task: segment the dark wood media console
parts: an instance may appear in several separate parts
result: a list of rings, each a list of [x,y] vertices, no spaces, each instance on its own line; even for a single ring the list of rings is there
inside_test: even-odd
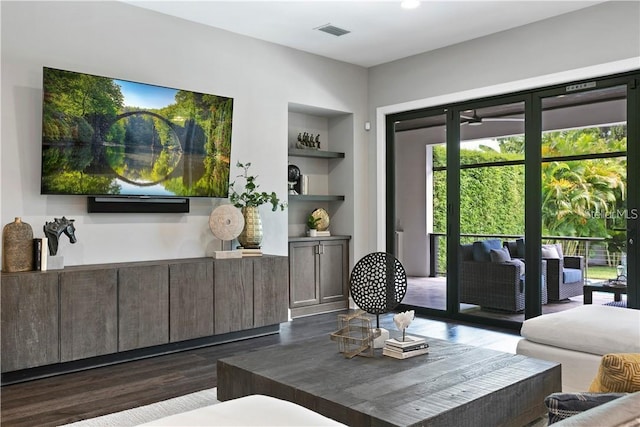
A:
[[[68,267],[62,270],[40,272],[2,273],[1,306],[2,384],[6,384],[86,368],[259,335],[278,332],[280,323],[288,321],[288,257],[266,255],[261,257],[234,259],[197,258],[94,265]]]

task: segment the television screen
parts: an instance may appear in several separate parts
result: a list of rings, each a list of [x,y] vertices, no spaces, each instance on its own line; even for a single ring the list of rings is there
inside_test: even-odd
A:
[[[229,184],[233,98],[224,97],[44,67],[43,73],[43,102],[41,194],[106,196],[201,197],[227,197]]]

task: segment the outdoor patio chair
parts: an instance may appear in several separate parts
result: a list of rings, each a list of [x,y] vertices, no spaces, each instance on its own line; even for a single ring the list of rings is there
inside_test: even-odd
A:
[[[524,310],[525,304],[524,277],[522,273],[520,264],[503,262],[479,261],[474,259],[472,243],[467,245],[460,245],[461,260],[460,279],[460,302],[478,305],[485,309],[501,310],[511,312],[519,312]],[[547,304],[547,291],[545,282],[546,272],[546,262],[542,264],[543,273],[542,275],[543,283],[541,299],[543,304]]]
[[[585,276],[585,261],[583,256],[569,256],[563,254],[562,246],[558,243],[554,244],[546,244],[542,245],[542,258],[546,263],[546,281],[549,301],[561,301],[576,296],[582,295]],[[506,242],[504,244],[508,249],[513,258],[524,258],[524,241],[520,239],[519,240]]]

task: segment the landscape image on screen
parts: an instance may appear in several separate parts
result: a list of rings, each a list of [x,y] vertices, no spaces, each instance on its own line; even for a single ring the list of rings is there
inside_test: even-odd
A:
[[[224,97],[60,70],[45,67],[43,71],[42,169],[41,194],[110,195],[170,197],[227,197],[229,184],[233,98]]]

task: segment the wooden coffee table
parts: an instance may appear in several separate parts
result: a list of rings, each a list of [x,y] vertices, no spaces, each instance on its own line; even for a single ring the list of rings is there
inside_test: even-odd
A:
[[[584,285],[583,292],[584,295],[583,300],[583,304],[592,304],[593,299],[592,294],[593,292],[597,292],[614,293],[614,301],[619,302],[621,301],[621,295],[627,293],[627,286],[609,285],[609,281],[604,281],[595,283]]]
[[[263,394],[293,402],[350,426],[409,426],[418,425],[441,426],[468,425],[484,426],[495,425],[524,425],[545,414],[543,400],[549,393],[561,391],[561,372],[559,364],[502,352],[429,338],[430,354],[402,360],[385,357],[377,349],[375,358],[359,357],[347,360],[338,351],[337,345],[327,335],[292,344],[268,347],[245,354],[217,360],[218,399],[222,401],[252,394]]]

